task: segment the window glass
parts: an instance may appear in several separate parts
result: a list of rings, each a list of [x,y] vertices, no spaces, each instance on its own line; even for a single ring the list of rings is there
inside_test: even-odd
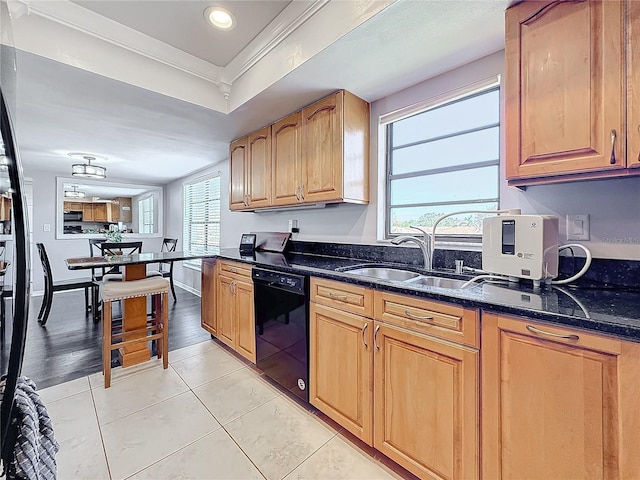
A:
[[[139,233],[154,233],[154,196],[149,196],[139,201]]]
[[[494,86],[396,121],[387,125],[387,191],[386,228],[387,236],[415,232],[410,225],[430,228],[436,219],[445,214],[465,210],[496,210],[499,204],[499,162],[500,140],[499,109],[499,86]],[[441,222],[438,227],[438,233],[456,236],[475,237],[479,242],[482,231],[482,218],[488,215],[471,213],[452,217]]]
[[[191,252],[200,254],[209,253],[216,253],[220,243],[221,186],[219,174],[213,177],[184,185],[184,227],[183,235],[185,249]],[[184,263],[196,268],[200,268],[201,260],[191,260]]]

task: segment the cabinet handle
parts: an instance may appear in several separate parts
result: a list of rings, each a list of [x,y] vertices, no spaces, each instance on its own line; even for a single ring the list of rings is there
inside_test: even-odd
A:
[[[368,327],[368,322],[366,322],[363,327],[362,330],[361,335],[362,333],[362,342],[366,350],[367,348],[368,350],[368,346],[366,343],[365,337],[365,333]]]
[[[304,194],[305,186],[303,183],[301,186],[301,200],[304,200]]]
[[[638,162],[640,162],[640,152],[639,150],[638,157]],[[637,128],[637,129],[640,134],[640,123]]]
[[[431,321],[435,319],[434,318],[433,316],[421,316],[413,314],[410,312],[406,310],[405,311],[405,315],[410,318],[420,320],[427,320]]]
[[[328,293],[328,294],[330,298],[340,300],[345,301],[349,298],[345,295],[336,295],[331,292]]]
[[[235,296],[237,292],[237,283],[234,279],[231,284],[232,288],[232,294]]]
[[[374,331],[374,344],[376,351],[379,351],[380,349],[379,345],[377,343],[377,337],[379,332],[380,326],[381,325],[377,325]]]
[[[611,129],[611,149],[610,164],[615,164],[616,162],[615,147],[615,143],[617,134],[615,129]]]
[[[298,186],[297,185],[295,193],[297,201],[301,201],[299,193],[300,191],[300,187]]]
[[[543,331],[535,327],[530,325],[526,325],[527,330],[533,333],[550,336],[551,337],[570,340],[579,340],[579,336],[574,334],[570,334],[566,335]]]

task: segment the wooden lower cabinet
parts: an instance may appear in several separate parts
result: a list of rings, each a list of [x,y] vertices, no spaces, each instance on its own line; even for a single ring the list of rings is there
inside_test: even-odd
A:
[[[393,460],[421,478],[448,479],[479,478],[479,354],[478,350],[375,321],[374,334],[375,361],[374,366],[374,447]]]
[[[215,296],[216,292],[215,285],[215,260],[206,259],[202,261],[201,280],[201,326],[213,336],[217,336],[216,319],[216,303]]]
[[[640,456],[637,451],[640,440],[640,345],[577,330],[532,322],[525,318],[516,318],[493,314],[482,314],[482,406],[483,478],[492,479],[640,479]]]
[[[204,260],[202,274],[202,326],[207,331],[252,362],[256,363],[255,330],[255,324],[253,290],[253,284],[251,278],[251,267],[245,264],[220,260]]]
[[[364,317],[311,302],[310,307],[310,403],[369,445],[373,444],[372,416],[373,388],[372,320]]]

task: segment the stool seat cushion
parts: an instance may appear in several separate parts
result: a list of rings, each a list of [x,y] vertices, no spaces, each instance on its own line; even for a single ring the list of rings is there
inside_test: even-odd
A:
[[[169,291],[169,280],[159,277],[150,277],[145,279],[117,282],[108,282],[103,284],[101,290],[101,297],[104,302],[164,293]]]

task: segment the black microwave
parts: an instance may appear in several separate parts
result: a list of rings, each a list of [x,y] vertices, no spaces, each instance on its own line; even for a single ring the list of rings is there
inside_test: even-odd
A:
[[[70,221],[82,221],[82,212],[64,212],[63,215],[63,219],[65,222]]]

